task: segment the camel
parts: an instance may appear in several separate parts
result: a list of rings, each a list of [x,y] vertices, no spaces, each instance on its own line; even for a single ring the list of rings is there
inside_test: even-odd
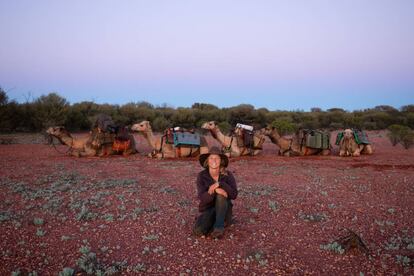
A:
[[[325,156],[331,154],[330,145],[328,149],[320,149],[308,147],[301,142],[299,135],[296,135],[292,138],[286,138],[281,136],[275,127],[267,127],[260,130],[260,132],[269,137],[271,141],[279,147],[279,151],[278,154],[284,156],[302,156],[317,155],[321,155]]]
[[[107,155],[111,155],[123,152],[123,155],[128,155],[136,152],[135,147],[135,141],[131,134],[128,141],[122,142],[115,139],[115,134],[110,134],[109,139],[112,142],[108,143],[104,143],[100,142],[103,134],[99,129],[93,129],[88,136],[80,138],[75,138],[62,126],[57,126],[55,127],[49,127],[46,132],[47,134],[56,138],[63,144],[69,146],[69,154],[73,156],[80,157],[102,156]]]
[[[211,134],[215,139],[219,141],[223,148],[225,154],[230,157],[236,157],[248,155],[258,155],[262,150],[262,146],[265,140],[263,135],[259,133],[255,133],[253,139],[253,147],[251,148],[245,146],[243,140],[242,128],[236,128],[235,135],[229,136],[224,135],[218,127],[214,120],[203,124],[201,128],[209,130]]]
[[[350,129],[346,129],[342,132],[343,133],[341,138],[341,133],[339,133],[338,134],[337,140],[336,144],[339,145],[340,150],[339,152],[339,156],[350,156],[357,157],[363,154],[371,155],[373,152],[372,146],[370,144],[362,143],[358,144],[356,140],[354,135],[354,131]]]
[[[131,130],[141,133],[147,141],[151,148],[152,148],[152,152],[148,154],[149,157],[161,159],[164,158],[194,157],[196,157],[201,154],[208,153],[208,146],[205,137],[201,136],[200,139],[200,147],[183,146],[177,147],[173,144],[167,143],[166,139],[166,135],[158,136],[154,136],[151,125],[149,121],[142,121],[142,122],[135,124],[131,127]]]

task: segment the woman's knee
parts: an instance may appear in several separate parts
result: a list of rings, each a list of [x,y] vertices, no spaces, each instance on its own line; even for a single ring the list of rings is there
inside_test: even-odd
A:
[[[222,195],[217,194],[216,197],[216,202],[221,202],[219,203],[223,202],[227,202],[227,198]]]
[[[227,207],[228,205],[228,199],[225,197],[221,195],[216,195],[216,203],[215,201],[216,208],[219,207]]]

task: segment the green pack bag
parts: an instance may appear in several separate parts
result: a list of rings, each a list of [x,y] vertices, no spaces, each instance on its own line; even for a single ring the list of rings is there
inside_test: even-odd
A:
[[[361,130],[356,129],[352,129],[355,139],[356,143],[359,144],[370,144],[369,140],[368,139],[368,135],[367,137],[366,133]]]
[[[329,138],[329,134],[321,131],[309,131],[306,135],[306,146],[311,148],[322,149],[328,149],[330,144]]]
[[[174,145],[178,147],[180,146],[184,146],[199,147],[200,145],[200,135],[196,133],[182,132],[174,132]]]
[[[344,135],[344,133],[343,132],[339,132],[337,135],[335,145],[339,145],[341,140],[342,140],[342,139]]]

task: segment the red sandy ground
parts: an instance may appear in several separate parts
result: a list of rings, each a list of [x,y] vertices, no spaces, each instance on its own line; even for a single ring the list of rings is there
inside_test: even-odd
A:
[[[35,271],[40,275],[56,275],[66,267],[75,268],[81,255],[79,249],[84,245],[97,254],[98,263],[107,267],[115,262],[124,262],[120,274],[126,274],[237,275],[282,275],[286,274],[303,275],[373,275],[414,274],[414,149],[406,150],[399,145],[393,148],[383,132],[369,132],[375,151],[374,155],[356,158],[324,157],[276,157],[277,146],[267,141],[261,156],[235,158],[231,160],[229,168],[235,175],[239,189],[239,196],[234,202],[235,224],[226,229],[224,239],[194,238],[190,233],[197,213],[195,178],[201,167],[196,159],[180,160],[152,160],[144,155],[150,150],[141,136],[135,136],[140,154],[127,157],[117,156],[102,158],[75,158],[62,155],[49,146],[41,144],[22,144],[0,145],[0,211],[3,217],[0,221],[0,275],[10,275],[12,271],[29,272]],[[361,237],[369,248],[369,255],[355,249],[343,254],[321,248],[347,233],[345,229],[351,229]],[[80,219],[81,207],[75,202],[82,202],[96,217]],[[119,182],[130,180],[129,184],[109,187],[98,184],[108,179]],[[305,220],[312,215],[324,217],[321,221]],[[43,224],[35,225],[34,218],[43,218]]]

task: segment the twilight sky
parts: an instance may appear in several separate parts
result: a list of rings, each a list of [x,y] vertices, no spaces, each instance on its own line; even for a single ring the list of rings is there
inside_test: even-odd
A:
[[[128,102],[147,101],[156,105],[189,106],[195,102],[210,103],[222,107],[246,103],[275,110],[287,110],[340,107],[351,111],[385,104],[399,108],[403,105],[414,104],[414,0],[248,0],[194,1],[186,0],[116,1],[90,0],[86,1],[0,0],[0,84],[10,98],[20,102],[56,91],[72,103],[92,100],[98,103],[124,104]]]

